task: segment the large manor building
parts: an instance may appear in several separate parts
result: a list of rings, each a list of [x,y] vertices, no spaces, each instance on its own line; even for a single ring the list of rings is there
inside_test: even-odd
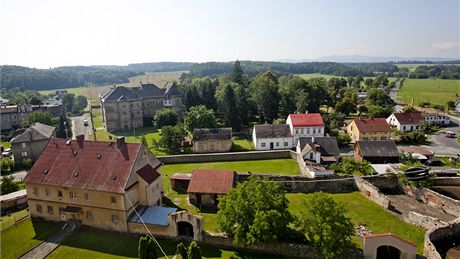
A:
[[[182,102],[182,94],[175,83],[167,83],[164,88],[160,88],[153,84],[146,84],[140,83],[140,87],[133,87],[117,86],[109,90],[100,97],[102,113],[103,119],[106,125],[107,131],[111,131],[124,130],[146,126],[152,122],[154,115],[156,111],[165,108],[169,108],[175,111],[181,118],[185,111],[185,107]]]

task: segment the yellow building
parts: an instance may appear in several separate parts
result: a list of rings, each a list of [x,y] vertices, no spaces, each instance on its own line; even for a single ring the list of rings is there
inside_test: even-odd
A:
[[[374,118],[370,119],[355,119],[348,124],[346,128],[347,132],[350,136],[352,143],[359,141],[376,140],[390,140],[391,134],[391,129],[387,122],[385,118]]]

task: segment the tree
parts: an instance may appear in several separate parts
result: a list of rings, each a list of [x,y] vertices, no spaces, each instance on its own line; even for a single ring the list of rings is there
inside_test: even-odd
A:
[[[309,105],[309,94],[302,90],[298,92],[295,99],[296,101],[296,111],[300,113],[304,113],[308,111]]]
[[[240,61],[236,60],[233,66],[232,75],[232,81],[242,86],[245,85],[246,82],[244,74],[244,71],[242,70]]]
[[[369,88],[373,86],[373,81],[375,81],[371,78],[366,78],[368,79],[365,79],[364,83],[367,89],[368,88]]]
[[[389,82],[389,81],[384,74],[381,74],[379,75],[374,79],[373,84],[374,87],[387,86]]]
[[[352,158],[343,158],[340,162],[332,165],[332,169],[334,170],[336,174],[353,175],[372,175],[374,171],[373,169],[367,161],[358,162],[356,161]]]
[[[188,250],[186,246],[185,246],[183,242],[182,242],[177,245],[177,250],[181,256],[182,258],[183,259],[187,259],[188,255],[187,254]]]
[[[188,254],[187,252],[188,258],[189,259],[200,259],[202,258],[201,253],[200,247],[198,245],[195,241],[192,241],[189,247]]]
[[[409,106],[406,106],[402,109],[403,113],[407,113],[416,112],[418,111],[412,106],[408,105]]]
[[[146,235],[147,236],[142,237],[139,239],[138,248],[138,254],[140,259],[156,259],[157,257],[156,246],[154,241],[150,236]]]
[[[308,107],[301,107],[301,110],[298,109],[298,101],[296,97],[300,91],[307,92],[308,88],[307,82],[299,76],[290,75],[285,76],[281,76],[279,79],[279,84],[278,93],[280,97],[279,106],[279,111],[278,116],[282,118],[286,118],[290,114],[295,112],[297,106],[297,110],[303,112],[307,111]],[[305,105],[308,105],[308,102],[305,102]]]
[[[64,107],[65,107],[67,112],[71,112],[73,111],[73,107],[75,98],[75,94],[70,93],[66,93],[62,98],[62,103]]]
[[[235,93],[231,85],[229,84],[228,84],[224,86],[223,93],[223,97],[221,102],[219,106],[221,113],[222,122],[223,122],[225,126],[229,126],[233,128],[233,130],[238,131],[240,130],[240,122],[236,105]]]
[[[26,170],[27,170],[31,168],[33,163],[31,159],[24,159],[23,161],[23,165]]]
[[[447,103],[448,110],[454,110],[456,105],[456,104],[453,100],[449,100]]]
[[[339,101],[336,105],[335,110],[348,116],[349,114],[354,113],[356,112],[357,104],[357,96],[356,92],[351,90],[347,90],[344,95],[344,96],[341,101]]]
[[[371,118],[386,118],[391,115],[393,111],[393,107],[391,105],[379,106],[375,105],[371,105],[369,106],[368,107],[368,116]]]
[[[178,115],[174,110],[166,108],[164,108],[156,111],[154,116],[153,125],[157,128],[161,128],[164,126],[172,126],[177,124],[178,120]]]
[[[364,80],[365,79],[361,76],[357,76],[354,82],[354,87],[356,88],[360,88],[361,86],[361,84]]]
[[[254,78],[250,85],[250,89],[251,97],[257,108],[259,115],[259,122],[264,122],[266,119],[270,124],[277,117],[279,105],[278,83],[276,77],[276,75],[271,72],[267,72],[260,74]]]
[[[78,95],[74,100],[73,106],[71,111],[73,112],[71,113],[80,113],[87,107],[88,103],[86,96]]]
[[[14,167],[15,163],[11,158],[7,157],[2,157],[0,161],[1,164],[0,165],[1,173],[2,175],[12,171]]]
[[[28,127],[34,123],[38,122],[44,124],[52,126],[53,125],[57,125],[59,122],[59,118],[52,115],[51,113],[42,111],[35,111],[33,112],[32,112],[26,117],[22,123],[23,128],[24,127]]]
[[[296,225],[301,231],[303,231],[310,244],[325,258],[332,258],[338,255],[345,254],[353,247],[352,238],[354,234],[354,228],[353,224],[349,218],[345,216],[346,211],[343,206],[335,202],[333,198],[329,195],[321,192],[313,194],[312,200],[306,203],[297,220]]]
[[[188,112],[185,115],[184,119],[184,123],[188,131],[192,132],[196,128],[213,128],[217,126],[217,121],[213,110],[211,109],[206,108],[206,106],[202,105],[197,105],[199,106],[194,106],[190,108]]]
[[[348,77],[347,79],[348,87],[353,87],[355,83],[355,78],[351,77]]]
[[[11,174],[11,176],[6,176],[2,177],[1,190],[2,195],[3,195],[14,192],[19,190],[19,188],[18,184],[14,182],[14,178]]]
[[[183,138],[186,134],[185,130],[183,129],[182,125],[177,125],[175,126],[165,126],[161,128],[161,133],[160,144],[165,148],[171,153],[179,153],[181,148],[181,143]]]
[[[368,105],[372,105],[383,106],[389,104],[393,104],[393,101],[382,89],[374,88],[367,91],[367,99]]]
[[[219,228],[233,238],[235,243],[249,245],[260,242],[271,243],[281,240],[286,236],[289,230],[288,226],[292,219],[292,217],[288,209],[288,201],[283,190],[277,183],[253,176],[247,181],[230,190],[226,196],[220,196],[217,213]]]
[[[364,105],[360,105],[359,107],[358,105],[358,116],[360,116],[362,114],[366,114],[368,111],[368,107]]]

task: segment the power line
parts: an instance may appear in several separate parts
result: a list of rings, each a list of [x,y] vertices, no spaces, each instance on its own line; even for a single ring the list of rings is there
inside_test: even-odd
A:
[[[134,207],[133,204],[129,198],[128,195],[125,195],[131,207],[136,214],[138,216],[142,223],[144,227],[152,238],[157,245],[160,249],[160,250],[166,258],[167,259],[168,259],[168,257],[164,251],[159,243],[154,236],[150,231],[148,228],[140,215]],[[120,185],[117,181],[118,186],[119,184],[120,188],[124,188]]]

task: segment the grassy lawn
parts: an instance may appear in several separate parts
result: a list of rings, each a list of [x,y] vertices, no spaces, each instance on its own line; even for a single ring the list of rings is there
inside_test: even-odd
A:
[[[254,145],[252,141],[247,139],[235,139],[237,140],[232,140],[232,146],[231,151],[236,151],[234,152],[243,151],[251,151],[255,150]]]
[[[37,245],[43,240],[47,238],[54,233],[58,229],[60,225],[54,223],[44,222],[36,222],[32,224],[31,220],[27,220],[22,222],[15,226],[1,232],[1,258],[16,258],[20,256],[29,250]]]
[[[73,258],[77,259],[84,258],[138,258],[138,254],[137,250],[139,237],[135,236],[100,231],[88,230],[82,230],[66,241],[47,258]],[[278,257],[253,254],[221,249],[204,245],[200,245],[200,247],[203,258],[229,258],[232,256],[236,256],[244,258],[278,258]],[[175,255],[177,242],[170,240],[158,240],[165,253],[170,259]],[[163,256],[158,258],[165,258]]]
[[[415,103],[418,104],[422,102],[427,102],[446,105],[446,103],[450,100],[454,101],[459,98],[455,95],[460,92],[460,80],[429,79],[406,79],[398,93],[398,100],[407,103],[411,103],[413,97]]]
[[[404,222],[396,216],[386,211],[378,205],[369,200],[358,192],[353,193],[339,194],[333,194],[332,196],[334,200],[344,205],[347,210],[347,216],[350,217],[355,226],[364,225],[375,233],[391,233],[411,241],[417,244],[417,252],[421,254],[423,250],[424,236],[425,232],[423,229]],[[293,214],[297,214],[304,209],[304,202],[308,202],[312,195],[310,194],[286,194],[290,202],[289,207]],[[359,245],[357,246],[362,247],[362,240],[357,237],[353,240]]]
[[[1,145],[5,148],[3,149],[7,149],[11,147],[11,143],[9,142],[0,142],[0,146]]]
[[[16,220],[18,220],[27,216],[28,215],[28,211],[29,210],[25,209],[15,212],[14,212],[8,215],[2,216],[0,218],[0,230],[14,224]]]

